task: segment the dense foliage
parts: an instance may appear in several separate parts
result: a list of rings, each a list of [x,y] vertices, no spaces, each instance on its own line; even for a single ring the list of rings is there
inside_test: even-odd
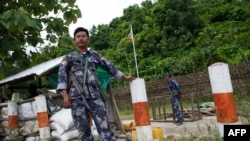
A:
[[[250,55],[250,41],[247,40],[250,33],[250,16],[250,2],[242,0],[198,0],[160,0],[153,2],[146,0],[139,5],[133,5],[124,10],[124,16],[112,20],[109,25],[101,25],[92,28],[92,46],[96,49],[102,50],[106,57],[111,59],[114,64],[118,64],[118,66],[128,74],[132,70],[132,75],[136,75],[132,42],[126,38],[130,30],[130,24],[133,25],[133,29],[136,52],[140,77],[150,80],[158,79],[162,77],[163,72],[170,71],[176,75],[181,75],[195,72],[207,69],[208,66],[216,62],[225,62],[231,64],[238,64],[249,59]]]
[[[139,5],[132,5],[125,9],[122,16],[115,18],[108,24],[94,26],[90,29],[91,37],[91,46],[102,54],[126,74],[136,75],[133,47],[131,40],[127,40],[127,36],[130,31],[130,25],[132,25],[139,73],[139,76],[148,80],[153,80],[162,78],[162,74],[166,71],[170,71],[175,75],[181,75],[195,72],[207,69],[208,66],[216,62],[225,62],[229,64],[238,64],[244,61],[248,61],[250,56],[250,42],[249,38],[250,32],[250,0],[158,0],[154,1],[146,0]],[[1,1],[1,6],[6,8],[0,10],[0,27],[1,33],[0,42],[1,54],[0,66],[6,68],[3,70],[5,75],[0,76],[0,78],[6,76],[6,69],[13,67],[28,66],[27,61],[20,61],[24,58],[31,60],[33,65],[38,63],[64,54],[69,51],[74,50],[72,39],[67,33],[67,28],[68,24],[75,21],[81,15],[72,0],[71,3],[59,3],[52,1],[37,2],[37,0],[32,0],[32,3],[27,4],[27,0],[21,2],[5,2]],[[24,51],[25,47],[30,45],[36,47],[47,42],[41,36],[40,31],[47,31],[46,39],[49,42],[39,55],[31,53],[31,59],[27,55]],[[56,15],[59,10],[64,14],[63,18],[56,17],[51,19],[48,12],[55,12]],[[5,64],[10,61],[11,66]],[[55,43],[59,41],[57,45],[51,43]],[[10,55],[10,51],[15,51],[11,54]],[[58,36],[60,40],[56,40]]]
[[[66,1],[64,0],[59,1],[47,0],[1,0],[0,5],[0,48],[1,52],[0,53],[0,79],[18,72],[31,66],[45,61],[55,57],[54,52],[46,52],[47,48],[52,48],[57,45],[58,37],[68,33],[68,28],[69,24],[76,22],[79,17],[81,17],[81,13],[79,9],[75,4],[75,0]]]

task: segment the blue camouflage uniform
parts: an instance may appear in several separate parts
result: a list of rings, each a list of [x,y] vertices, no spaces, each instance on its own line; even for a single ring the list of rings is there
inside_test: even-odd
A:
[[[180,105],[180,100],[178,96],[178,94],[181,94],[181,90],[179,85],[177,81],[173,79],[170,79],[167,83],[168,86],[171,92],[170,91],[171,99],[171,103],[173,106],[174,110],[177,120],[177,122],[182,122],[182,114],[180,110],[179,103]]]
[[[93,137],[91,131],[90,122],[90,118],[88,112],[91,114],[95,123],[99,134],[102,141],[114,141],[115,137],[109,125],[106,110],[105,105],[100,95],[99,87],[96,80],[97,78],[97,68],[100,67],[104,69],[110,73],[113,77],[118,79],[122,77],[122,72],[116,68],[107,60],[101,57],[97,52],[93,50],[88,48],[86,52],[80,56],[80,52],[72,52],[66,55],[66,56],[61,63],[59,68],[58,79],[58,85],[57,89],[59,90],[63,89],[67,89],[68,85],[68,72],[72,71],[80,85],[83,86],[83,77],[85,66],[85,59],[87,55],[87,59],[88,63],[84,92],[85,91],[84,97],[85,97],[87,102],[90,107],[90,110],[87,109],[80,95],[76,89],[74,85],[70,85],[68,90],[71,101],[72,115],[74,123],[78,130],[80,137],[82,141],[93,141]]]

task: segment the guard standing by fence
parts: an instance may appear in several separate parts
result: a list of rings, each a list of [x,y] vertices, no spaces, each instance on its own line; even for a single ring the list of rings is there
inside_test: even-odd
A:
[[[174,112],[175,115],[177,119],[177,125],[182,125],[183,120],[182,113],[180,109],[180,100],[182,97],[182,93],[180,87],[178,83],[174,78],[173,80],[171,73],[169,72],[165,72],[167,73],[164,73],[165,80],[167,81],[167,87],[168,87],[171,98],[171,102]]]

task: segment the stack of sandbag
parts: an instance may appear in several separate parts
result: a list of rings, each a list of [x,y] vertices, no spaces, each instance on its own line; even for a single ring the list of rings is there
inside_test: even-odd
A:
[[[6,134],[4,133],[8,134],[9,133],[8,120],[8,107],[2,107],[1,110],[1,120],[2,118],[1,127],[1,132],[0,133],[2,134]]]
[[[31,101],[33,102],[29,102],[18,104],[17,111],[18,109],[18,114],[19,128],[18,135],[19,135],[31,138],[36,138],[38,137],[39,129],[36,117],[37,116],[36,109],[35,101]],[[8,114],[8,106],[1,108],[1,115],[3,120],[1,124],[3,128],[1,132],[2,133],[4,133],[8,135],[10,130],[9,131]],[[7,103],[6,104],[7,106]]]
[[[52,131],[51,134],[52,137],[57,139],[61,141],[67,141],[79,138],[79,135],[77,130],[74,125],[73,120],[71,113],[71,109],[67,109],[63,108],[61,110],[57,112],[53,115],[50,118],[50,127]],[[94,138],[98,138],[98,136],[99,136],[94,122],[92,119],[92,124],[91,128]]]
[[[23,103],[18,106],[18,115],[20,123],[20,129],[19,131],[21,135],[25,136],[29,135],[30,136],[36,137],[37,135],[35,134],[39,133],[39,129],[38,124],[36,117],[37,117],[36,105],[35,101],[33,101],[29,102]]]
[[[52,137],[57,139],[61,141],[67,141],[78,138],[79,136],[78,132],[74,126],[73,121],[73,119],[71,113],[71,109],[67,109],[63,108],[61,110],[57,112],[53,115],[50,117],[50,121],[51,135]]]

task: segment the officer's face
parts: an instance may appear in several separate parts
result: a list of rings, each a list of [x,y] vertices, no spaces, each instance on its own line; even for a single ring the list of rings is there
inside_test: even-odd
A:
[[[170,78],[169,76],[165,76],[164,78],[167,82],[168,80],[169,82]]]
[[[75,35],[75,36],[74,40],[77,47],[82,48],[87,48],[89,41],[89,39],[86,33],[87,32],[81,31],[79,32]]]

